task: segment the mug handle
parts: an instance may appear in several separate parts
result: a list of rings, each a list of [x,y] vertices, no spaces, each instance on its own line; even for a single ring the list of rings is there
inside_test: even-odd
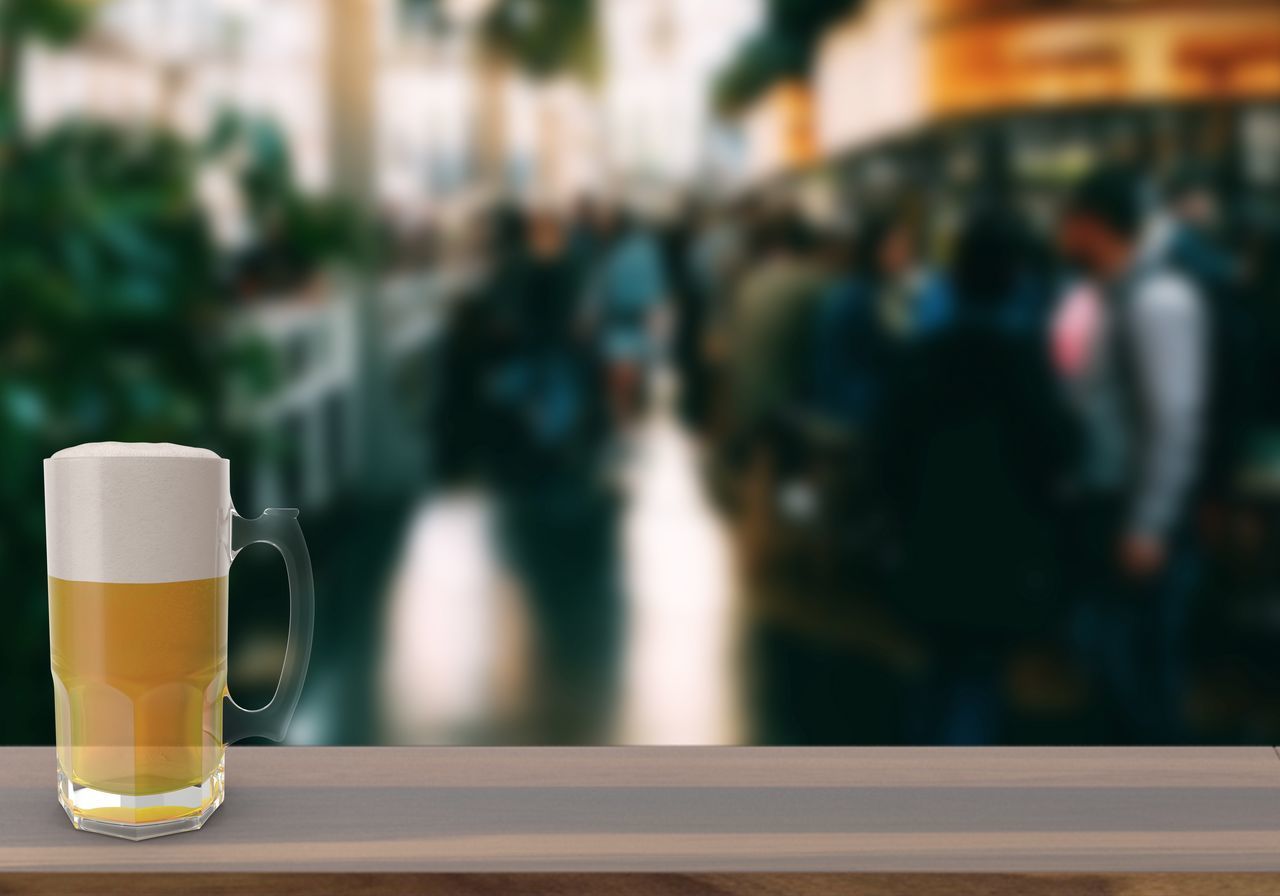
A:
[[[223,742],[227,745],[254,735],[279,742],[283,740],[300,697],[309,661],[313,637],[315,608],[313,575],[308,550],[298,521],[298,510],[270,508],[256,519],[246,519],[232,511],[232,558],[245,547],[255,543],[266,543],[275,547],[284,559],[288,576],[290,599],[289,627],[281,678],[270,703],[255,711],[243,708],[227,693],[223,711]]]

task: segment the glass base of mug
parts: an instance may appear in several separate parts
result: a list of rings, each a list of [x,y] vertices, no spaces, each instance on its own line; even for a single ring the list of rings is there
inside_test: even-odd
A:
[[[58,773],[58,799],[76,829],[137,841],[200,829],[224,800],[224,764],[220,762],[216,769],[202,784],[164,793],[135,796],[108,792],[77,784],[59,768]]]

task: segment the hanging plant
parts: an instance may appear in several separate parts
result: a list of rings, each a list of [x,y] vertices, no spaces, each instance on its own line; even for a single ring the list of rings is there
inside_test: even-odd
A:
[[[717,79],[714,98],[717,110],[723,115],[731,116],[742,113],[779,82],[808,76],[821,36],[831,24],[848,15],[860,5],[860,0],[770,0],[764,27],[745,42]]]
[[[600,67],[600,51],[595,0],[499,0],[483,23],[482,34],[486,45],[497,54],[507,58],[533,78],[547,79],[562,75],[571,75],[587,80],[597,79]]]

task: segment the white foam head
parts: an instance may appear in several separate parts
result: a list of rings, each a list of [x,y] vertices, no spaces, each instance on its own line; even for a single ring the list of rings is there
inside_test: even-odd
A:
[[[219,459],[219,455],[207,449],[186,446],[169,443],[144,443],[100,442],[89,443],[67,448],[53,454],[51,459],[84,458],[117,458],[121,457],[140,458],[192,458]]]
[[[226,575],[231,560],[230,529],[229,462],[205,449],[168,444],[105,442],[62,449],[44,462],[48,575],[67,580],[115,583],[151,583],[195,580]]]

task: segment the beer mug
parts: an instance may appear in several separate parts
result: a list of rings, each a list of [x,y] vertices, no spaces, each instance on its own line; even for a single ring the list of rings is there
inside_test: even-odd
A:
[[[256,520],[237,516],[229,495],[229,462],[207,450],[168,445],[101,443],[64,450],[44,461],[51,656],[55,701],[59,800],[75,828],[137,840],[200,828],[223,801],[225,745],[253,735],[282,740],[300,696],[312,642],[314,595],[309,556],[294,510],[268,510]],[[290,588],[290,622],[282,674],[273,699],[261,710],[238,707],[227,691],[228,569],[238,550],[257,541],[274,545],[285,558]]]

